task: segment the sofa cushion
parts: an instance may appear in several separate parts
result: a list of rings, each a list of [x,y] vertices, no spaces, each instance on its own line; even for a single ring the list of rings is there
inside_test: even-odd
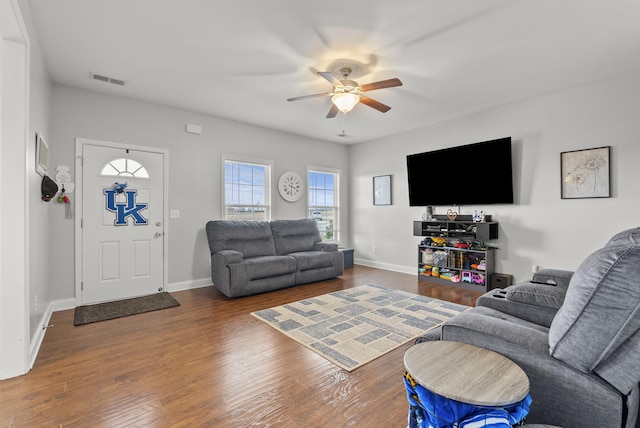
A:
[[[276,256],[276,250],[273,237],[270,226],[268,222],[252,221],[230,221],[216,220],[214,221],[209,221],[206,226],[206,231],[211,254],[215,253],[222,250],[234,250],[242,253],[244,258],[249,258],[259,256]]]
[[[604,362],[640,328],[640,227],[618,233],[603,247],[587,257],[572,276],[563,305],[554,319],[550,328],[549,339],[551,355],[584,372],[591,372],[600,364]],[[637,383],[638,373],[628,373],[628,377]],[[620,351],[638,353],[638,349],[626,347]],[[620,354],[613,357],[620,358]]]
[[[321,241],[321,239],[316,222],[312,219],[302,219],[300,220],[275,220],[270,222],[272,232],[275,243],[277,254],[282,255],[296,252],[311,251],[314,249],[314,244]]]
[[[289,253],[288,255],[295,258],[298,263],[298,270],[303,271],[313,269],[328,267],[332,267],[334,264],[334,254],[330,252],[316,251],[304,251],[306,252]]]
[[[239,263],[233,263],[228,265],[230,272],[231,284],[242,284],[252,280],[274,277],[295,273],[297,264],[296,259],[288,256],[262,256],[245,259]]]

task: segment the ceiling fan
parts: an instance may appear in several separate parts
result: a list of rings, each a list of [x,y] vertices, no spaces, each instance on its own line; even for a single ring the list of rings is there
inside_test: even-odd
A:
[[[366,96],[362,93],[373,90],[398,86],[402,86],[402,82],[397,78],[389,79],[360,85],[355,81],[347,79],[353,70],[349,67],[342,67],[340,71],[342,79],[330,72],[316,72],[333,85],[333,91],[331,92],[288,98],[287,101],[295,101],[303,99],[326,96],[332,96],[332,106],[325,118],[331,118],[335,117],[339,110],[346,114],[354,108],[359,102],[375,109],[383,113],[388,111],[392,108]]]

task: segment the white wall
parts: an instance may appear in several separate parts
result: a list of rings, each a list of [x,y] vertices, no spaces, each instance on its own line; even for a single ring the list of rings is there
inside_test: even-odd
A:
[[[347,206],[349,198],[348,160],[348,147],[338,144],[328,143],[186,111],[53,84],[53,143],[56,149],[51,155],[51,165],[65,164],[72,168],[72,181],[78,181],[74,170],[75,138],[79,137],[169,149],[169,209],[179,209],[181,218],[169,220],[169,287],[184,287],[210,280],[209,253],[204,228],[207,221],[222,218],[221,170],[222,153],[274,161],[274,187],[281,173],[291,170],[305,178],[307,164],[344,170],[342,201]],[[49,250],[52,266],[58,267],[51,271],[52,299],[74,298],[73,257],[73,220],[65,220],[62,210],[50,218],[49,224],[52,232]],[[275,219],[305,218],[306,214],[306,198],[294,203],[287,203],[276,193],[273,197]],[[185,133],[185,123],[202,125],[202,136]],[[349,237],[348,215],[343,220],[344,236]],[[121,90],[126,95],[126,87]]]
[[[590,253],[602,245],[616,232],[639,225],[640,199],[638,191],[640,180],[640,122],[637,115],[640,110],[640,72],[554,94],[501,107],[470,116],[351,147],[352,241],[356,251],[356,262],[414,273],[417,269],[417,245],[422,238],[412,236],[412,222],[421,218],[424,208],[409,207],[406,171],[406,155],[441,148],[478,142],[508,136],[513,138],[515,205],[463,206],[461,214],[470,214],[476,209],[482,209],[499,222],[500,239],[492,242],[500,248],[496,254],[496,272],[512,274],[517,281],[531,278],[532,264],[550,268],[573,269]],[[560,195],[560,152],[611,145],[612,198],[561,200]],[[372,176],[393,174],[393,206],[372,206]],[[476,171],[459,171],[467,175],[477,190],[483,190],[481,160]],[[433,191],[446,191],[446,177],[433,177]],[[448,207],[437,207],[437,213],[445,213]]]

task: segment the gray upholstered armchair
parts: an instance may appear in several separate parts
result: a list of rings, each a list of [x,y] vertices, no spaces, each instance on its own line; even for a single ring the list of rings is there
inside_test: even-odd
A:
[[[497,352],[516,362],[528,375],[533,401],[527,422],[570,427],[635,427],[637,422],[640,374],[640,227],[617,234],[602,248],[587,257],[570,278],[562,303],[549,324],[544,322],[544,318],[555,311],[548,302],[541,306],[543,315],[535,315],[535,303],[548,300],[549,296],[534,298],[523,303],[525,294],[516,297],[515,305],[521,309],[498,307],[500,303],[510,307],[506,295],[501,303],[489,302],[486,306],[478,306],[447,321],[441,329],[441,339],[474,344]],[[557,286],[543,289],[544,294],[561,290]],[[540,290],[540,284],[528,284],[529,290]]]

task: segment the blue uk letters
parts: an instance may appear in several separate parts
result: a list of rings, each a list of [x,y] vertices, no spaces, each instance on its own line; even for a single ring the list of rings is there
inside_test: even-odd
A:
[[[119,226],[127,226],[127,217],[132,216],[135,225],[147,225],[148,221],[140,212],[148,207],[148,203],[137,203],[136,200],[137,190],[125,190],[126,202],[116,202],[116,198],[117,190],[112,188],[103,190],[106,197],[106,210],[116,213],[116,220],[114,221],[114,225]]]

